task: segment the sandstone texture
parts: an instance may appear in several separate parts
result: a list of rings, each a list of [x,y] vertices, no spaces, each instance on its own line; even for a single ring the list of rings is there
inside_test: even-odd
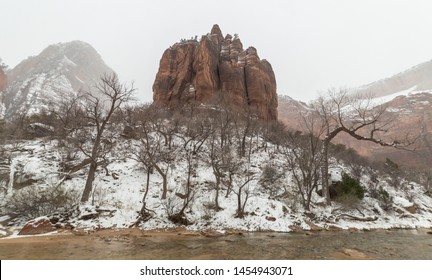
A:
[[[275,75],[269,62],[260,59],[255,48],[251,47],[244,50],[242,43],[237,35],[233,36],[228,34],[224,37],[218,25],[214,25],[210,33],[201,37],[199,41],[195,38],[188,40],[182,40],[169,48],[163,53],[153,87],[153,95],[154,105],[171,108],[175,108],[187,103],[194,102],[198,105],[205,104],[228,104],[237,109],[248,109],[257,114],[259,118],[266,120],[277,120],[277,99]]]

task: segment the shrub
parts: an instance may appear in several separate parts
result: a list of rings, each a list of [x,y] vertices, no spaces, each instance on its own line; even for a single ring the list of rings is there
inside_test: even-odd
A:
[[[70,210],[79,202],[79,192],[72,190],[68,190],[61,185],[59,186],[49,186],[45,187],[37,186],[38,187],[31,186],[16,191],[10,198],[7,206],[9,210],[23,217],[27,217],[32,219],[38,217],[52,214],[56,212],[65,212]]]
[[[377,199],[379,202],[380,207],[385,211],[386,211],[390,210],[393,203],[393,198],[386,190],[381,187],[377,188],[379,189],[373,188],[369,191],[371,197]]]
[[[284,173],[279,171],[274,167],[270,164],[266,164],[264,167],[260,177],[259,182],[260,186],[265,190],[272,196],[273,196],[277,195],[280,190],[281,179],[284,175]]]
[[[342,181],[337,183],[336,188],[338,196],[352,195],[358,198],[359,199],[363,199],[365,191],[358,180],[351,177],[347,174],[346,173],[342,174]]]

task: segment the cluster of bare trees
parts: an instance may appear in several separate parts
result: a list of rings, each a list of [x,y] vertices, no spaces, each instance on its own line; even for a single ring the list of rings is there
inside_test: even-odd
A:
[[[118,130],[114,127],[120,122],[128,128],[129,156],[141,164],[146,176],[142,205],[136,224],[150,219],[152,210],[146,205],[152,181],[150,177],[156,174],[161,178],[160,199],[165,201],[170,219],[178,223],[188,223],[184,212],[192,205],[199,187],[196,179],[199,167],[203,165],[211,169],[215,182],[206,186],[212,193],[210,206],[215,212],[224,208],[222,198],[234,193],[237,203],[236,217],[245,217],[248,200],[258,191],[257,184],[272,186],[270,192],[274,194],[287,192],[287,185],[292,185],[298,194],[305,209],[309,211],[313,194],[321,184],[326,201],[330,204],[329,183],[329,154],[335,137],[344,132],[356,140],[372,142],[384,146],[404,148],[412,144],[413,140],[407,136],[402,139],[385,139],[386,133],[393,126],[384,106],[375,106],[370,98],[349,95],[347,90],[329,90],[327,94],[314,102],[310,111],[301,117],[303,131],[291,131],[279,122],[263,122],[251,111],[233,110],[226,104],[205,107],[190,103],[176,110],[168,110],[151,106],[131,107],[122,106],[132,99],[134,91],[133,85],[122,84],[116,75],[106,75],[92,88],[54,108],[46,117],[60,138],[66,139],[85,156],[80,168],[88,166],[87,178],[80,201],[86,203],[92,194],[94,181],[98,168],[104,167],[108,175],[108,154],[112,151]],[[253,155],[267,153],[271,159],[277,154],[281,160],[265,172],[253,164]],[[180,164],[184,170],[181,186],[169,186],[172,169]],[[179,204],[172,203],[171,199],[181,200]],[[362,170],[355,171],[360,178]]]
[[[252,181],[256,179],[250,171],[252,150],[257,148],[254,138],[257,134],[259,120],[251,114],[238,112],[231,110],[227,107],[202,108],[189,104],[176,111],[168,111],[159,108],[151,107],[136,109],[134,120],[130,125],[134,127],[135,132],[131,150],[133,158],[141,163],[147,174],[146,186],[142,202],[143,206],[139,220],[143,220],[150,215],[151,210],[146,208],[146,200],[150,185],[150,177],[155,171],[162,179],[161,199],[167,201],[166,206],[168,214],[173,221],[179,223],[187,223],[185,216],[186,209],[193,203],[197,190],[196,176],[198,167],[204,165],[211,169],[215,179],[214,184],[209,184],[205,187],[212,189],[213,196],[212,201],[206,205],[215,211],[223,210],[220,200],[222,194],[226,197],[235,192],[238,202],[237,217],[244,217],[246,205],[252,193],[250,186]],[[168,197],[168,182],[171,169],[174,164],[182,164],[185,174],[181,186],[174,191],[175,197]],[[181,199],[180,207],[175,207],[172,199]]]

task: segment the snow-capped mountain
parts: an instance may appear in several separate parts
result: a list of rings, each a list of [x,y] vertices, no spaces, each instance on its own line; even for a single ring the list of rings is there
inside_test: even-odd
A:
[[[402,94],[407,94],[411,92],[432,92],[432,59],[431,61],[425,62],[409,69],[387,78],[367,84],[353,90],[354,92],[371,94],[377,97],[393,95],[395,97]]]
[[[87,89],[97,81],[103,73],[111,73],[114,71],[105,64],[101,57],[93,47],[87,43],[79,41],[73,41],[66,43],[61,43],[49,46],[36,56],[27,58],[19,64],[8,73],[8,85],[3,101],[6,108],[5,118],[10,118],[17,114],[30,114],[38,113],[68,96],[76,95],[80,89]]]

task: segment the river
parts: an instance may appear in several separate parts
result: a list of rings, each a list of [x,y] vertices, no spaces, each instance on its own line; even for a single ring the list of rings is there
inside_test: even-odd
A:
[[[0,240],[0,259],[4,260],[11,259],[187,259],[321,259],[432,259],[432,235],[429,229],[419,230],[386,230],[350,232],[346,231],[329,231],[306,233],[239,233],[215,237],[205,237],[196,233],[177,233],[161,234],[156,232],[134,231],[124,231],[96,232],[91,234],[79,235],[70,234],[6,239]]]

